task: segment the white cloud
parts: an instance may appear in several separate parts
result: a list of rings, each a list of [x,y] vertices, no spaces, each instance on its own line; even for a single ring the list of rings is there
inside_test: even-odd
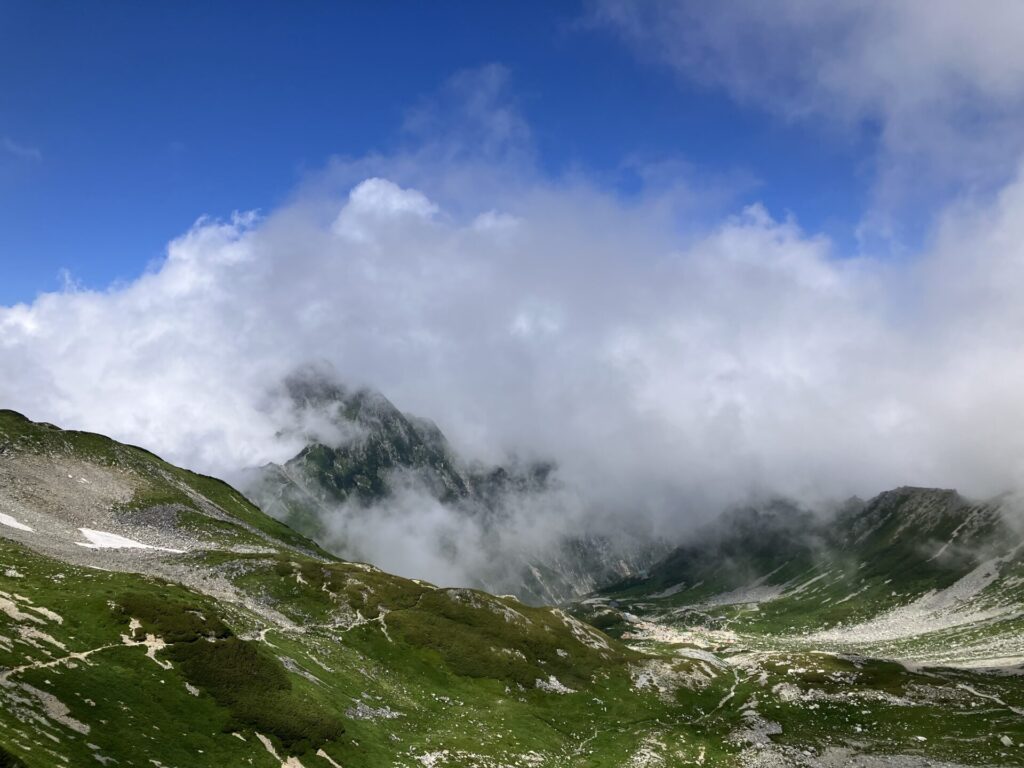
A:
[[[372,178],[362,182],[351,191],[348,201],[339,214],[334,224],[334,231],[344,237],[363,242],[372,240],[372,228],[386,222],[398,227],[403,220],[414,219],[429,221],[438,211],[438,207],[419,191],[404,189],[386,179]]]
[[[878,134],[878,205],[884,207],[903,195],[923,193],[932,184],[1005,183],[1024,144],[1024,48],[1019,43],[1024,21],[1024,5],[1014,0],[995,0],[980,6],[955,0],[895,0],[889,3],[866,0],[707,3],[671,0],[638,3],[600,0],[592,5],[592,20],[617,31],[643,55],[664,62],[689,81],[725,89],[741,103],[759,106],[790,119],[813,119],[828,125]]]
[[[113,434],[200,469],[221,473],[291,454],[299,438],[278,436],[296,418],[271,395],[285,375],[303,362],[326,360],[348,379],[379,387],[403,408],[433,417],[467,453],[500,460],[506,450],[556,457],[567,480],[587,490],[594,508],[646,509],[663,518],[766,491],[813,497],[873,492],[900,483],[956,485],[970,492],[994,492],[1021,483],[1024,415],[1018,396],[1024,377],[1018,353],[1024,314],[1016,295],[1024,277],[1024,183],[1015,180],[991,204],[957,205],[942,216],[934,244],[917,259],[898,265],[835,258],[828,242],[753,206],[692,242],[679,242],[672,218],[657,199],[626,204],[591,187],[543,182],[518,187],[513,238],[504,227],[478,227],[478,215],[495,207],[479,199],[480,212],[462,220],[440,209],[426,194],[374,176],[323,215],[324,201],[303,198],[263,219],[239,215],[229,222],[203,221],[170,245],[166,261],[132,283],[106,291],[68,290],[0,311],[0,401],[34,417]],[[350,239],[335,226],[356,210],[362,237]]]
[[[15,141],[9,137],[3,136],[0,139],[0,147],[6,152],[18,158],[37,161],[42,159],[42,152],[37,148],[25,145]]]

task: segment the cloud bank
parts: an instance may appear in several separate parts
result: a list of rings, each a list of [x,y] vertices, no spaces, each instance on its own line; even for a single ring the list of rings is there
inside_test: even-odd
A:
[[[169,246],[166,260],[134,282],[102,291],[70,289],[0,310],[1,397],[4,404],[56,422],[103,431],[154,448],[175,461],[218,474],[291,455],[299,445],[277,437],[287,417],[270,394],[289,372],[309,361],[329,361],[346,380],[374,385],[405,409],[434,417],[465,454],[498,461],[508,451],[556,458],[566,478],[589,489],[597,505],[650,507],[670,517],[690,502],[722,503],[765,492],[811,497],[869,492],[900,483],[956,485],[970,492],[994,492],[1018,484],[1022,477],[1024,305],[1018,299],[1024,273],[1024,181],[1016,180],[987,204],[955,206],[941,215],[932,244],[918,258],[896,264],[835,256],[828,241],[753,205],[693,241],[680,242],[669,209],[656,198],[626,204],[585,184],[562,185],[536,180],[499,211],[479,200],[475,216],[452,216],[426,193],[374,176],[355,185],[332,209],[322,200],[301,199],[263,218],[242,214],[227,222],[203,220]]]

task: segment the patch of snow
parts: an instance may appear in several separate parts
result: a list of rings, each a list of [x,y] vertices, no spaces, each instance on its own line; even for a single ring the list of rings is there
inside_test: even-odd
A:
[[[4,513],[0,513],[0,524],[5,525],[5,526],[28,532],[34,532],[34,529],[20,522],[15,518],[10,515]]]
[[[184,553],[185,550],[175,549],[146,544],[112,533],[85,528],[79,528],[80,533],[89,541],[85,542],[74,542],[79,546],[92,549],[117,549],[126,548],[159,550],[174,553]]]

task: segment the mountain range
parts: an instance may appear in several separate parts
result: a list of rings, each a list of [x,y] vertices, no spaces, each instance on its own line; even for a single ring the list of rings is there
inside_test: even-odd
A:
[[[899,488],[826,514],[781,501],[730,512],[683,542],[647,570],[558,607],[542,607],[460,586],[445,587],[391,575],[367,563],[342,560],[299,532],[266,514],[231,485],[171,465],[150,452],[97,435],[63,430],[0,410],[0,766],[265,766],[275,768],[574,766],[581,768],[679,766],[1012,766],[1024,763],[1024,560],[1014,497],[974,503],[949,490]]]

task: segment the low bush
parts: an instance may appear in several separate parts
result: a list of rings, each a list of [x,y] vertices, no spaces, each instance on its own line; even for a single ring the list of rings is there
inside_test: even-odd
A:
[[[124,622],[134,618],[140,621],[143,631],[160,637],[169,644],[194,641],[201,638],[225,638],[231,635],[230,629],[216,616],[200,605],[186,602],[161,593],[139,592],[124,593],[116,602],[120,614]]]
[[[26,764],[24,762],[1,746],[0,747],[0,768],[26,768]]]
[[[342,720],[319,703],[294,691],[288,673],[277,659],[257,643],[238,639],[234,636],[213,642],[202,641],[175,644],[166,651],[170,658],[178,663],[188,681],[206,693],[230,712],[231,720],[227,727],[231,730],[248,728],[278,739],[290,753],[299,754],[338,738],[344,731]]]

